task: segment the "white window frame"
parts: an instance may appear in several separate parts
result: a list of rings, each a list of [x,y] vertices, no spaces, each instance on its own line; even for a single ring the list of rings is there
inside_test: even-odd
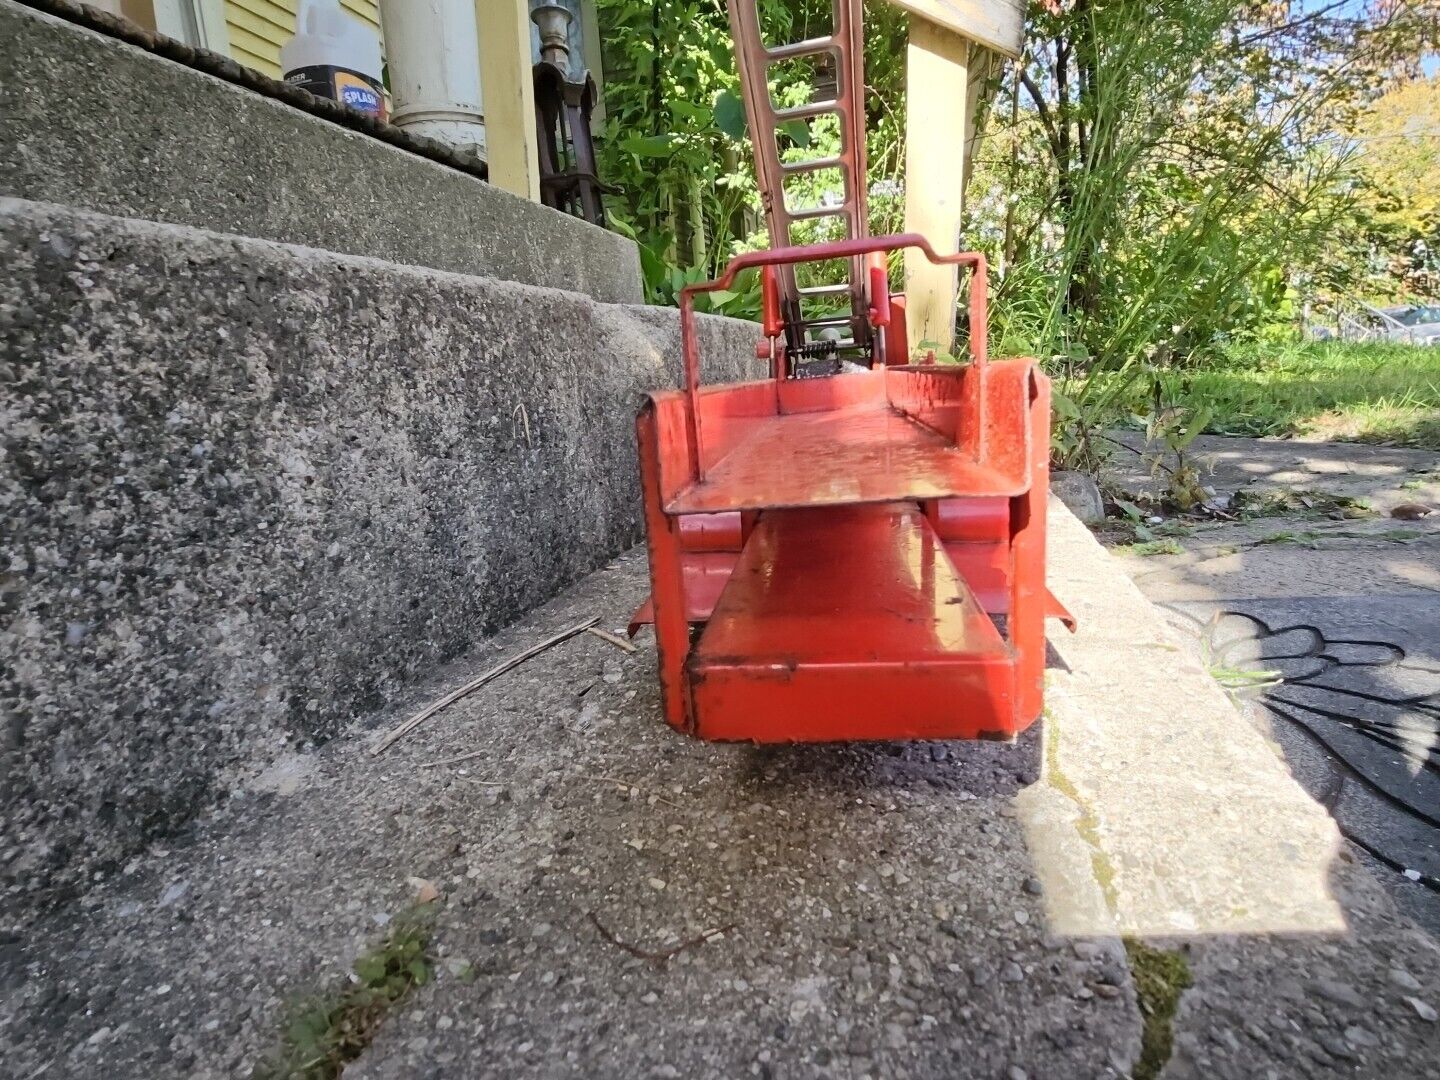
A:
[[[153,0],[156,26],[158,32],[190,45],[228,56],[230,51],[225,5],[225,0]]]

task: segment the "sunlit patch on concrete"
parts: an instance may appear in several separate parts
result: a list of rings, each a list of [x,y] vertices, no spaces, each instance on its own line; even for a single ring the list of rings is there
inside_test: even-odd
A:
[[[1340,934],[1347,922],[1331,890],[1332,864],[1342,844],[1334,822],[1294,779],[1261,732],[1237,711],[1225,692],[1091,536],[1067,513],[1051,510],[1050,586],[1079,617],[1080,633],[1054,643],[1069,670],[1050,672],[1043,792],[1024,793],[1018,802],[1027,840],[1045,886],[1051,930],[1081,936],[1117,932],[1152,937],[1268,933]],[[1073,841],[1057,849],[1056,822],[1064,820]],[[1301,633],[1291,645],[1301,654],[1310,642]],[[1082,863],[1089,871],[1090,886],[1079,885]]]

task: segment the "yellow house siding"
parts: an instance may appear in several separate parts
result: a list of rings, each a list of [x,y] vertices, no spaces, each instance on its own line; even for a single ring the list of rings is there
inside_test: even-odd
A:
[[[279,48],[294,35],[298,0],[225,0],[226,19],[233,59],[274,78],[280,78]],[[344,7],[378,29],[379,25],[377,0],[341,0]]]

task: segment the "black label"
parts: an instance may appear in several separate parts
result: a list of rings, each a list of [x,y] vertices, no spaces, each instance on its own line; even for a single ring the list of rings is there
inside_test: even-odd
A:
[[[385,119],[386,111],[384,95],[380,83],[352,70],[328,65],[314,65],[293,70],[285,75],[286,83],[299,87],[317,96],[337,101],[353,109]]]

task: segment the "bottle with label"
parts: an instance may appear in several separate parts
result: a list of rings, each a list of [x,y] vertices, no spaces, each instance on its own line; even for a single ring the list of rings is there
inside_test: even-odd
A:
[[[297,33],[280,49],[280,61],[285,81],[320,97],[329,98],[385,121],[387,113],[382,81],[382,64],[379,40],[375,30],[356,16],[342,10],[339,0],[300,0],[297,16]]]

